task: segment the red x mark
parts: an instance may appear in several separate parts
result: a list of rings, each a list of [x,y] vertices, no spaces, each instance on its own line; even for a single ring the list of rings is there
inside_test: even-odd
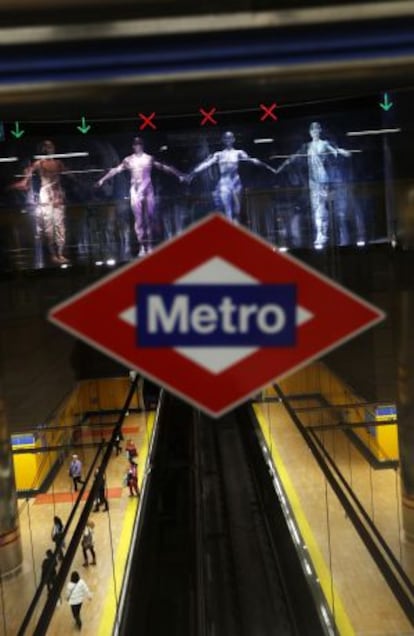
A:
[[[277,119],[277,117],[273,112],[277,106],[277,105],[278,104],[274,103],[268,107],[262,104],[260,104],[260,108],[264,111],[263,115],[260,117],[260,121],[263,121],[269,117],[273,119],[275,122]]]
[[[148,117],[145,115],[141,113],[139,113],[139,117],[143,120],[139,128],[141,130],[142,130],[148,126],[155,130],[156,128],[155,124],[151,121],[155,116],[155,112],[152,112]]]
[[[217,124],[217,122],[213,117],[214,113],[216,112],[216,108],[214,107],[207,112],[202,108],[199,109],[199,112],[204,116],[201,122],[202,126],[206,124],[208,122],[213,124],[213,125]]]

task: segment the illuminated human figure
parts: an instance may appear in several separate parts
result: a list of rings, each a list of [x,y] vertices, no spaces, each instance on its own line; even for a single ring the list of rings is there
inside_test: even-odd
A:
[[[318,122],[311,122],[309,129],[311,141],[306,143],[295,153],[286,160],[278,167],[276,172],[279,173],[286,167],[291,164],[299,158],[306,156],[308,168],[308,183],[309,187],[311,211],[316,233],[314,240],[314,247],[321,248],[328,242],[329,211],[328,208],[328,200],[330,181],[330,177],[328,163],[332,156],[336,158],[339,155],[346,157],[351,157],[351,152],[333,145],[328,140],[321,139],[322,125]]]
[[[40,176],[40,188],[38,198],[34,208],[35,222],[35,238],[37,245],[41,243],[43,237],[45,237],[52,262],[59,264],[69,263],[68,259],[64,256],[65,240],[66,235],[65,226],[65,194],[61,182],[61,175],[66,171],[65,166],[61,160],[55,157],[55,147],[53,142],[45,139],[40,146],[40,155],[25,171],[25,176],[11,186],[12,189],[23,190],[27,192],[32,191],[32,178],[35,172]]]
[[[187,181],[191,182],[195,175],[215,165],[218,165],[220,177],[216,187],[212,194],[216,205],[224,210],[225,215],[230,219],[238,223],[240,222],[241,202],[242,190],[243,188],[239,173],[239,164],[244,161],[263,167],[275,174],[278,172],[270,166],[258,159],[251,157],[243,150],[234,148],[235,142],[235,137],[233,133],[229,131],[223,134],[222,139],[224,147],[222,150],[216,152],[196,166],[187,177]]]
[[[130,204],[135,220],[134,228],[140,247],[139,255],[144,255],[146,251],[150,252],[152,250],[155,203],[154,191],[151,177],[152,169],[156,168],[174,176],[183,181],[184,177],[179,171],[172,167],[157,161],[150,155],[144,152],[143,140],[137,136],[133,141],[133,154],[125,157],[119,165],[112,168],[98,181],[97,186],[102,186],[105,181],[125,170],[129,171],[131,176],[130,185]]]

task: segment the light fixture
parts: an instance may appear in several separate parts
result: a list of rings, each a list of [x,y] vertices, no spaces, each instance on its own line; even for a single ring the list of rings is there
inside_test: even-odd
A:
[[[85,157],[89,156],[89,152],[72,152],[68,153],[60,153],[42,154],[38,154],[34,155],[35,160],[36,159],[57,159],[68,158],[81,157]]]
[[[383,128],[379,129],[371,129],[356,131],[350,131],[346,132],[346,136],[362,136],[373,135],[390,134],[397,133],[401,132],[401,128]]]

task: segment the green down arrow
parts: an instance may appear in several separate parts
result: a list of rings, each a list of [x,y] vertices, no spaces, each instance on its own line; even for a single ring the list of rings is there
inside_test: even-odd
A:
[[[385,111],[388,111],[393,105],[393,103],[388,101],[388,94],[386,93],[384,93],[383,102],[380,102],[379,104],[381,108]]]
[[[17,120],[15,123],[15,129],[13,130],[11,130],[11,134],[17,139],[21,137],[24,133],[25,132],[24,130],[20,130],[19,123]]]
[[[83,117],[81,119],[81,126],[77,126],[77,128],[81,133],[85,134],[90,130],[91,126],[86,124],[86,119],[87,118]]]

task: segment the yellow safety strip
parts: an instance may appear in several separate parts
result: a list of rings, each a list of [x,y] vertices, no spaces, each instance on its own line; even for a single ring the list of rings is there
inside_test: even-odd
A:
[[[334,615],[336,626],[341,636],[355,636],[355,632],[353,628],[350,620],[346,613],[344,606],[334,586],[334,600],[332,597],[332,588],[330,571],[323,557],[313,533],[310,525],[305,515],[299,498],[277,448],[274,437],[270,432],[270,427],[267,423],[260,405],[254,405],[254,410],[279,477],[281,481],[296,521],[298,527],[307,549],[321,586],[323,592],[332,612]]]
[[[116,609],[122,587],[123,579],[132,536],[138,502],[138,498],[132,497],[128,501],[115,558],[115,571],[109,582],[102,610],[101,620],[98,631],[98,636],[111,636],[113,632],[116,615]],[[155,415],[152,411],[146,418],[146,430],[144,438],[139,454],[138,482],[141,488],[152,433],[155,419]]]

